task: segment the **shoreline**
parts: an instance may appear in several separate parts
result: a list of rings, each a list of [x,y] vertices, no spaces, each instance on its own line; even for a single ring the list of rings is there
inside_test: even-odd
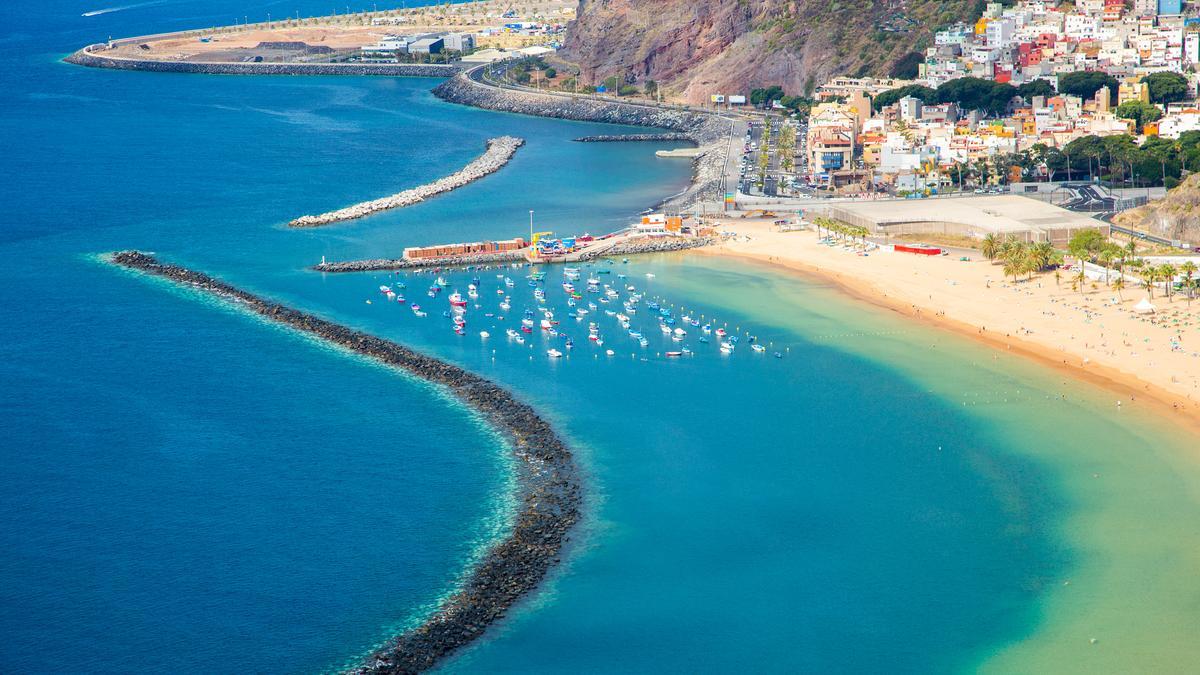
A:
[[[692,173],[688,186],[678,194],[661,199],[652,209],[669,208],[682,211],[706,203],[717,203],[723,199],[722,184],[734,122],[718,115],[683,109],[578,97],[565,94],[532,91],[498,86],[485,81],[482,75],[485,65],[462,71],[433,88],[433,94],[444,101],[499,112],[507,112],[548,118],[668,129],[676,140],[694,143],[699,153],[692,161]]]
[[[550,424],[500,385],[447,362],[416,352],[397,343],[354,330],[239,289],[199,271],[159,262],[154,256],[135,251],[122,251],[109,255],[110,264],[161,278],[241,307],[271,321],[406,372],[447,389],[462,402],[479,413],[508,440],[516,470],[518,507],[509,536],[492,544],[458,590],[445,599],[431,617],[418,626],[388,640],[350,672],[359,673],[421,672],[435,667],[452,654],[482,636],[490,625],[503,618],[515,604],[537,589],[553,567],[560,562],[563,549],[581,516],[582,482],[572,453]]]
[[[858,278],[812,261],[731,249],[724,242],[696,250],[699,254],[745,260],[768,265],[807,278],[829,284],[851,298],[895,313],[928,326],[950,332],[992,349],[1016,355],[1052,371],[1101,388],[1116,394],[1129,403],[1142,403],[1155,414],[1165,417],[1200,436],[1200,405],[1155,383],[1105,364],[1088,361],[1086,356],[1066,351],[1058,352],[1046,346],[1013,335],[986,329],[968,321],[945,314],[880,287],[877,281]]]
[[[410,189],[385,197],[367,201],[319,214],[301,216],[290,221],[287,225],[292,228],[313,228],[361,218],[381,212],[410,206],[447,192],[463,187],[497,172],[506,166],[518,149],[526,143],[524,139],[511,136],[501,136],[487,140],[485,151],[456,172]]]

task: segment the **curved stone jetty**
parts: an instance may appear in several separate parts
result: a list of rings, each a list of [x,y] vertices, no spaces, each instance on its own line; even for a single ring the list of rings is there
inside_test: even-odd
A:
[[[522,596],[536,589],[559,558],[568,535],[581,516],[582,487],[573,455],[549,424],[507,390],[486,379],[444,361],[424,355],[399,344],[357,331],[243,291],[201,272],[159,262],[154,256],[135,251],[123,251],[111,255],[113,264],[164,278],[235,304],[275,322],[334,344],[444,387],[483,416],[506,435],[516,466],[520,506],[510,535],[493,545],[461,585],[425,622],[389,641],[351,672],[362,673],[410,673],[428,670],[458,649],[481,636],[490,624],[503,617]]]
[[[511,136],[503,136],[488,140],[486,151],[459,171],[430,183],[386,197],[353,205],[345,208],[321,214],[301,216],[289,222],[289,227],[315,227],[363,217],[386,210],[408,206],[422,201],[436,195],[456,189],[497,171],[507,164],[518,148],[525,144],[524,139]]]
[[[683,133],[661,133],[659,134],[634,134],[612,135],[602,135],[586,136],[574,139],[577,142],[631,142],[664,141],[694,142],[694,138],[691,135]]]

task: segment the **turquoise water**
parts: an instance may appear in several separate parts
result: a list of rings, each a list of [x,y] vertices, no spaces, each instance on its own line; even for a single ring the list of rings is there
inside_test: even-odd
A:
[[[521,346],[503,336],[523,308],[536,305],[521,272],[514,273],[513,310],[498,320],[495,272],[481,272],[482,296],[464,338],[450,333],[443,300],[425,297],[429,275],[317,275],[304,269],[319,260],[396,255],[403,246],[523,234],[532,208],[539,229],[576,232],[612,229],[687,182],[688,165],[652,157],[657,145],[575,144],[569,139],[614,128],[483,112],[443,104],[428,94],[434,80],[175,76],[86,70],[57,63],[62,53],[95,39],[264,16],[276,3],[181,0],[80,17],[104,4],[61,1],[0,6],[0,147],[6,160],[0,226],[0,411],[6,443],[0,473],[0,631],[0,669],[7,671],[314,671],[343,665],[429,610],[454,584],[481,546],[502,532],[510,480],[498,439],[436,390],[160,283],[107,268],[94,255],[135,246],[368,331],[438,354],[502,382],[553,420],[577,449],[589,486],[588,518],[566,562],[541,594],[446,669],[465,672],[813,670],[827,672],[1092,669],[1142,663],[1136,644],[1154,644],[1167,670],[1190,660],[1191,590],[1168,583],[1194,566],[1197,473],[1182,438],[1135,414],[1114,418],[1104,395],[849,300],[814,283],[742,263],[673,255],[614,266],[605,283],[632,283],[665,302],[757,335],[785,358],[752,353],[745,342],[729,357],[689,336],[695,356],[673,361],[645,309],[634,318],[651,343],[639,348],[601,311],[576,324],[551,273],[548,304],[577,343],[566,359],[550,362],[540,333]],[[420,205],[325,230],[287,231],[287,219],[416,186],[477,156],[486,138],[508,133],[530,141],[501,173]],[[431,311],[425,319],[380,298],[377,286],[400,281]],[[600,323],[611,358],[585,340],[589,319]],[[463,291],[472,275],[455,273],[448,280]],[[328,9],[305,0],[300,11]]]

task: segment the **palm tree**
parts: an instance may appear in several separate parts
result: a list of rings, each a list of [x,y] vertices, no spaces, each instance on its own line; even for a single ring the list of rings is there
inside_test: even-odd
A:
[[[989,260],[994,260],[1000,252],[1001,246],[1001,240],[999,236],[994,233],[989,233],[983,239],[981,243],[981,252],[984,257]]]
[[[1123,301],[1122,291],[1125,286],[1125,281],[1123,276],[1119,276],[1112,281],[1112,287],[1116,290],[1119,299],[1122,303]]]
[[[1187,295],[1186,295],[1188,307],[1190,308],[1190,303],[1193,297],[1195,284],[1193,278],[1198,269],[1197,265],[1191,261],[1187,261],[1180,266],[1180,270],[1184,276]]]
[[[1109,276],[1110,266],[1114,261],[1119,259],[1124,253],[1123,249],[1115,244],[1107,243],[1101,249],[1098,254],[1098,260],[1105,268],[1105,284],[1109,285]]]
[[[1165,286],[1165,292],[1167,296],[1168,302],[1170,302],[1174,288],[1175,277],[1177,276],[1177,268],[1173,265],[1168,263],[1162,265],[1157,269],[1160,276],[1160,280],[1164,282]]]
[[[1081,260],[1079,268],[1075,275],[1073,282],[1073,290],[1079,290],[1081,296],[1084,295],[1084,290],[1086,286],[1086,272]]]
[[[1139,271],[1144,285],[1147,290],[1149,298],[1153,299],[1154,284],[1158,278],[1158,269],[1152,266],[1145,266]]]

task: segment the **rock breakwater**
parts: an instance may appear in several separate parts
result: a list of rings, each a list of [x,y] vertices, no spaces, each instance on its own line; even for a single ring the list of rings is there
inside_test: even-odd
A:
[[[523,250],[486,253],[434,258],[414,259],[399,258],[395,259],[367,259],[369,260],[323,262],[313,266],[312,270],[332,273],[414,269],[434,267],[455,267],[503,264],[525,260],[525,255]]]
[[[447,388],[505,434],[516,462],[520,506],[510,535],[494,545],[471,571],[463,585],[427,621],[386,643],[353,672],[361,673],[409,673],[429,670],[451,653],[481,636],[490,624],[503,617],[521,597],[537,588],[559,557],[570,532],[581,516],[582,487],[573,455],[551,426],[530,408],[500,386],[452,364],[419,353],[397,344],[320,318],[251,294],[203,273],[158,261],[154,256],[135,251],[113,253],[113,264],[163,278],[241,306],[267,319],[318,338]]]
[[[326,75],[393,76],[445,78],[453,75],[461,70],[461,66],[450,64],[378,64],[356,63],[275,63],[169,61],[146,59],[135,59],[107,56],[99,51],[104,45],[93,45],[76,52],[65,58],[65,62],[87,67],[122,70],[173,73],[248,75]]]
[[[363,217],[386,210],[408,206],[445,192],[456,189],[493,173],[505,166],[518,149],[526,142],[522,138],[510,136],[503,136],[488,140],[486,151],[459,171],[430,183],[389,196],[321,214],[301,216],[289,222],[289,227],[315,227]]]
[[[634,237],[591,255],[585,251],[580,255],[579,260],[589,260],[604,257],[679,251],[702,247],[714,243],[716,239],[709,237],[691,237],[687,238],[673,237]]]
[[[662,133],[660,134],[634,134],[612,135],[602,135],[586,136],[574,139],[577,142],[638,142],[661,141],[670,141],[693,142],[693,137],[684,133]]]
[[[433,90],[434,94],[447,101],[486,109],[555,118],[667,129],[685,137],[704,151],[693,162],[693,182],[687,190],[667,200],[663,205],[676,210],[690,208],[702,202],[716,202],[722,199],[723,177],[733,123],[717,115],[670,107],[619,102],[593,98],[496,86],[486,81],[481,67],[463,72],[443,82]]]

